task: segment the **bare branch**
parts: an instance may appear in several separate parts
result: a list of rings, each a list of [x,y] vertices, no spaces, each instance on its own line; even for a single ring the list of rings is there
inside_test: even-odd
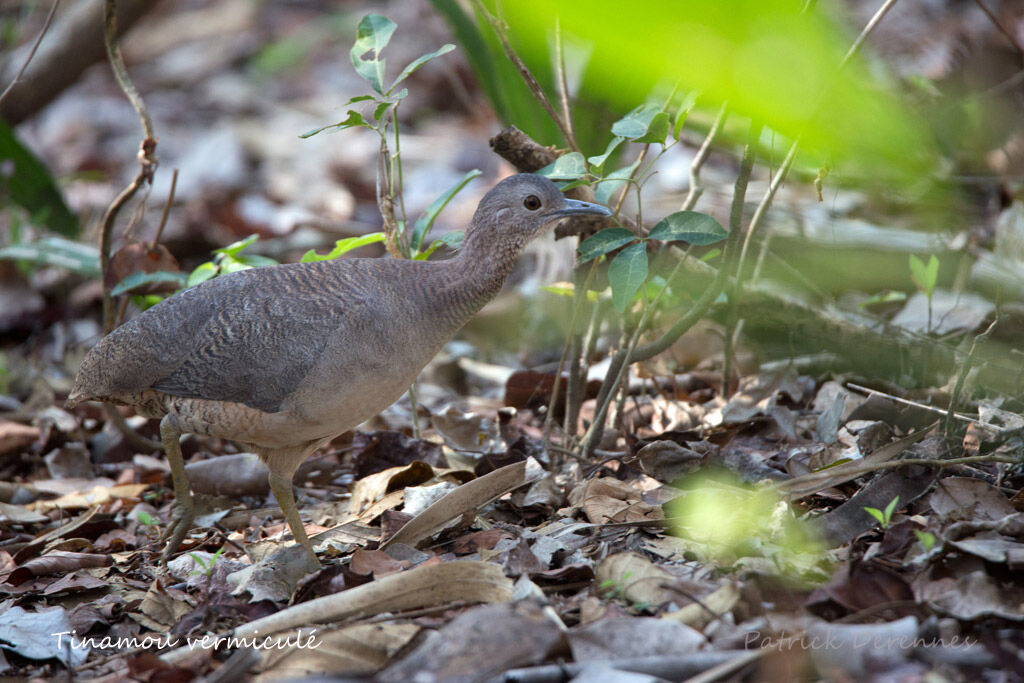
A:
[[[4,100],[14,87],[20,80],[29,64],[35,55],[37,50],[48,30],[61,0],[55,0],[47,15],[43,26],[31,48],[24,62],[11,82],[0,95],[0,103]]]

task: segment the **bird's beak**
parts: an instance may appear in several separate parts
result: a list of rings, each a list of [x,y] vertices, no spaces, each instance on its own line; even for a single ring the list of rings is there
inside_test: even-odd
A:
[[[594,203],[570,199],[565,199],[564,206],[548,215],[552,218],[579,215],[587,215],[612,216],[612,212],[604,206]]]

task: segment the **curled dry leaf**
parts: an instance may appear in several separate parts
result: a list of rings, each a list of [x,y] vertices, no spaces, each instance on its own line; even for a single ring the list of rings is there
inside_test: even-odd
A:
[[[383,544],[382,549],[396,543],[413,545],[443,528],[452,520],[457,519],[468,512],[474,511],[491,501],[518,487],[540,478],[544,474],[539,464],[533,458],[508,465],[472,481],[466,483],[449,493],[411,520]]]
[[[160,244],[154,245],[131,241],[112,255],[105,279],[107,286],[112,288],[134,273],[153,273],[162,271],[179,272],[179,267],[177,261],[166,247]],[[178,282],[167,281],[144,284],[132,289],[127,293],[135,295],[144,295],[174,292],[180,286]]]
[[[252,621],[232,630],[229,635],[241,638],[251,638],[258,634],[264,636],[288,629],[316,623],[327,623],[355,615],[367,616],[380,613],[422,608],[459,600],[469,602],[507,602],[512,594],[513,582],[505,576],[497,565],[478,561],[458,560],[452,562],[424,565],[401,573],[390,575],[361,586],[296,605],[263,618]],[[165,662],[176,662],[190,655],[187,648],[164,655]]]
[[[667,571],[655,565],[649,560],[635,553],[626,552],[613,554],[601,561],[595,570],[595,578],[599,584],[608,586],[607,590],[613,590],[631,602],[657,606],[672,600],[676,595],[666,588],[674,581],[674,577]]]
[[[150,488],[150,484],[127,484],[111,486],[95,486],[86,492],[80,492],[70,493],[53,500],[39,501],[32,504],[30,508],[41,512],[56,509],[81,509],[104,504],[118,499],[135,500],[146,490]]]
[[[640,491],[633,484],[608,477],[603,477],[586,481],[569,493],[569,500],[572,505],[582,510],[588,519],[594,524],[662,520],[665,516],[662,507],[643,502]]]
[[[13,585],[17,585],[35,577],[69,573],[79,569],[101,567],[112,564],[112,558],[108,555],[55,551],[48,554],[29,560],[13,571],[8,578],[8,582]]]

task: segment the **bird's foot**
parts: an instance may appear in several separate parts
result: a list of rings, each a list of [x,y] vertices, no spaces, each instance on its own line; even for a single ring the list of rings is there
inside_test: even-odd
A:
[[[171,520],[159,539],[160,543],[167,542],[160,558],[165,565],[173,553],[177,551],[187,534],[191,530],[195,517],[195,504],[191,497],[185,500],[176,500],[173,507]]]

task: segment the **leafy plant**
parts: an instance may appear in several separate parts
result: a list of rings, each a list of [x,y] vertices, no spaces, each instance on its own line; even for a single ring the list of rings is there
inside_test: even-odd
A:
[[[264,256],[251,254],[242,254],[243,251],[258,240],[258,235],[254,234],[248,237],[221,248],[213,250],[215,256],[209,261],[199,265],[190,273],[186,281],[186,287],[191,287],[217,276],[250,268],[277,264],[276,260]]]
[[[884,529],[888,529],[891,524],[893,514],[899,502],[899,496],[895,496],[890,502],[883,511],[873,507],[864,507],[863,509],[878,521]]]
[[[0,259],[20,261],[35,266],[53,266],[67,269],[80,275],[91,278],[100,276],[99,250],[90,245],[80,244],[62,237],[48,236],[31,242],[11,244],[0,249]]]
[[[909,257],[909,265],[912,279],[919,290],[927,296],[930,300],[934,293],[937,281],[939,266],[939,262],[937,258],[934,254],[930,256],[927,265],[919,258],[915,255],[911,254]]]
[[[461,239],[458,235],[447,236],[424,252],[422,248],[425,237],[442,209],[469,181],[481,174],[478,170],[471,171],[430,205],[410,231],[402,199],[402,160],[396,111],[408,93],[407,88],[398,88],[408,77],[426,63],[455,49],[454,45],[446,44],[434,51],[419,57],[405,67],[390,85],[386,84],[386,61],[382,54],[397,27],[394,22],[380,15],[368,14],[358,24],[356,41],[350,51],[350,58],[356,73],[369,83],[372,93],[353,96],[343,106],[362,105],[348,110],[343,121],[303,133],[300,137],[307,138],[325,131],[335,131],[355,127],[362,127],[376,132],[380,139],[380,155],[378,185],[378,200],[384,224],[383,238],[371,241],[384,241],[390,253],[408,258],[425,259],[441,244],[455,244]],[[361,107],[372,107],[372,114],[364,115]],[[339,254],[354,247],[338,245]],[[306,255],[313,260],[320,257]]]
[[[567,153],[537,173],[553,180],[565,182],[564,189],[586,184],[595,184],[595,199],[602,203],[610,203],[614,195],[632,184],[639,189],[643,181],[635,179],[676,142],[667,138],[671,132],[676,137],[695,101],[695,95],[690,95],[679,104],[674,124],[665,107],[651,104],[641,105],[613,124],[611,130],[613,137],[602,154],[585,158],[579,153]],[[728,233],[712,216],[694,211],[682,210],[665,217],[654,226],[647,236],[641,236],[623,227],[606,228],[585,240],[578,246],[579,262],[584,263],[619,250],[609,263],[608,276],[614,306],[619,313],[623,313],[647,281],[649,273],[648,242],[653,241],[706,246],[725,239]],[[602,176],[604,166],[611,154],[623,143],[628,142],[660,145],[662,150],[641,170],[642,156],[632,163]]]
[[[189,555],[202,569],[202,571],[194,570],[189,575],[204,575],[209,578],[211,576],[216,563],[223,553],[226,546],[221,546],[210,558],[208,562],[200,555],[196,553],[189,553]]]
[[[32,217],[34,222],[66,237],[74,237],[79,233],[78,218],[68,209],[56,184],[46,167],[18,140],[12,128],[0,119],[0,200],[22,207]]]

